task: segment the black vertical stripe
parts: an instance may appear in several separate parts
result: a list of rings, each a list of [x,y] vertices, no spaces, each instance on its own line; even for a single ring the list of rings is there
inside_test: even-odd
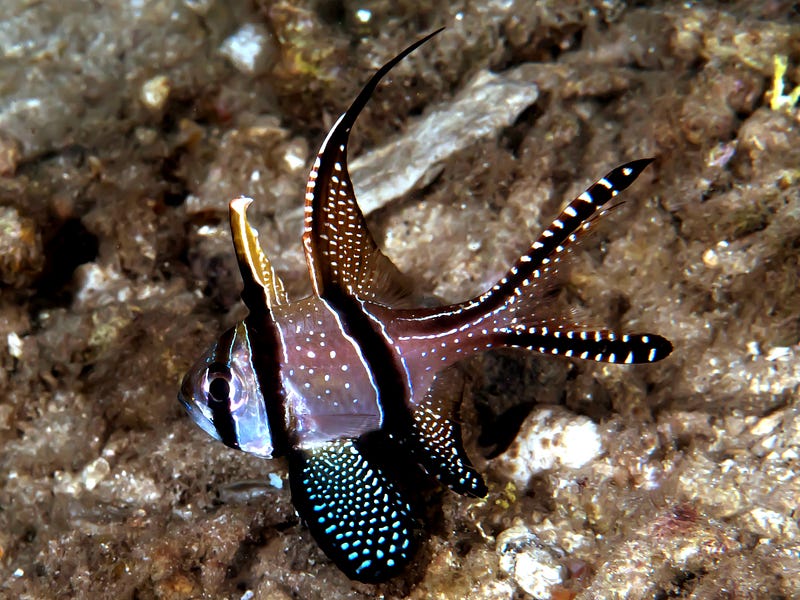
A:
[[[272,457],[280,457],[289,451],[289,438],[286,429],[286,395],[281,382],[281,356],[279,338],[277,327],[271,312],[265,309],[261,314],[250,313],[244,322],[247,328],[251,346],[251,359],[264,400],[274,449]]]
[[[408,393],[407,384],[402,370],[392,350],[382,335],[374,327],[359,301],[355,298],[332,286],[332,289],[327,290],[323,297],[338,314],[345,333],[356,341],[378,388],[379,400],[384,416],[384,429],[388,425],[389,429],[406,430],[410,422],[410,416],[405,406]]]
[[[211,398],[208,403],[212,413],[212,422],[222,442],[226,445],[232,448],[239,449],[239,443],[229,405],[227,401],[219,401]],[[230,370],[231,366],[231,357],[230,352],[235,336],[236,328],[234,327],[225,332],[220,338],[217,344],[214,354],[214,361],[219,364],[220,369]]]

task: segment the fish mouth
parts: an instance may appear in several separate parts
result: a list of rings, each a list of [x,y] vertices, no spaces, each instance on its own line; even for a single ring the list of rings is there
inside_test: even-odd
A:
[[[187,413],[194,418],[195,414],[195,410],[191,403],[186,399],[192,396],[187,375],[183,380],[177,395],[177,398]]]
[[[187,378],[185,378],[177,395],[178,400],[194,423],[214,439],[221,441],[221,437],[212,421],[192,399],[194,395],[191,391],[191,385]]]
[[[182,391],[178,391],[177,398],[187,413],[193,416],[194,410],[190,403],[186,400]]]

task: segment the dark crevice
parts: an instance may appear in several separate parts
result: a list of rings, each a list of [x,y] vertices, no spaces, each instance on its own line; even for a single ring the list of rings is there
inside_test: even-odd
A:
[[[270,539],[276,536],[280,531],[284,531],[297,525],[297,521],[293,519],[281,523],[257,524],[252,527],[245,538],[240,544],[235,554],[227,568],[226,578],[237,580],[237,585],[252,586],[253,581],[239,580],[243,573],[249,573],[257,559],[259,549],[263,548],[268,544]]]
[[[489,66],[491,70],[497,72],[507,70],[526,63],[537,62],[557,62],[561,55],[567,53],[576,48],[580,48],[583,35],[583,27],[575,23],[558,30],[552,30],[547,33],[543,31],[536,37],[529,38],[526,43],[513,46],[507,44],[504,56]]]
[[[510,151],[515,159],[519,158],[520,154],[520,149],[530,130],[544,113],[540,102],[535,102],[520,113],[512,124],[504,129],[501,134],[501,144]]]
[[[173,153],[165,157],[161,163],[160,168],[160,172],[161,178],[164,184],[163,199],[164,204],[168,206],[175,207],[182,205],[189,192],[188,190],[182,165],[182,159],[186,152],[184,148],[176,148]]]
[[[339,26],[346,21],[348,12],[343,2],[339,0],[332,1],[328,0],[323,2],[318,2],[315,8],[320,19],[324,22],[332,26]]]
[[[507,450],[516,437],[525,419],[535,407],[535,402],[523,402],[512,407],[499,414],[494,414],[488,406],[478,404],[475,409],[479,416],[479,420],[482,425],[478,440],[479,445],[490,450],[484,454],[487,459],[495,458]]]
[[[42,273],[35,286],[37,294],[35,301],[36,309],[50,307],[67,306],[71,301],[73,293],[72,280],[76,267],[97,259],[99,246],[97,237],[87,230],[78,218],[66,220],[52,237],[45,244],[44,253],[47,261]]]

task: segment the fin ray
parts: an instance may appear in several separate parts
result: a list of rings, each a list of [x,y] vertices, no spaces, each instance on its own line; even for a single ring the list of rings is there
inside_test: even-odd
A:
[[[673,349],[672,344],[664,337],[654,334],[625,334],[619,335],[607,330],[590,331],[562,326],[552,327],[542,325],[502,330],[497,336],[498,344],[517,347],[522,347],[545,354],[559,355],[598,362],[632,364],[657,362],[669,356]]]
[[[554,286],[559,263],[575,242],[587,233],[598,218],[615,208],[601,208],[628,187],[653,159],[641,159],[618,166],[596,182],[569,204],[499,281],[485,293],[468,301],[439,307],[388,311],[383,317],[390,335],[402,345],[414,390],[427,389],[432,382],[434,373],[472,354],[506,345],[530,348],[550,354],[558,354],[608,362],[652,362],[668,356],[673,347],[665,338],[650,334],[620,336],[605,330],[589,331],[589,327],[574,326],[553,315],[552,297],[548,294]],[[568,337],[573,334],[590,336],[585,340]]]
[[[563,253],[591,228],[597,218],[607,213],[610,209],[598,212],[606,203],[632,184],[641,173],[654,159],[649,158],[628,162],[614,169],[598,180],[568,204],[499,281],[486,292],[470,303],[469,309],[489,310],[517,302],[516,311],[521,310],[519,303],[525,304],[540,297],[536,292],[551,279],[551,272],[556,269]]]
[[[412,412],[413,424],[408,442],[415,458],[426,471],[447,487],[460,494],[473,497],[485,497],[488,490],[482,477],[471,463],[464,449],[461,432],[461,426],[457,419],[456,398],[450,398],[436,401],[443,392],[435,384],[426,395],[423,401],[416,403]],[[453,408],[449,410],[441,408],[445,404],[450,404]]]
[[[640,159],[619,166],[597,181],[570,203],[494,286],[482,294],[465,302],[435,307],[398,310],[392,315],[399,326],[422,336],[431,330],[430,324],[450,321],[461,330],[467,330],[471,327],[498,328],[540,322],[535,313],[547,302],[546,295],[554,287],[555,273],[562,258],[582,236],[586,235],[597,219],[614,209],[617,205],[601,210],[602,206],[631,184],[653,159]]]

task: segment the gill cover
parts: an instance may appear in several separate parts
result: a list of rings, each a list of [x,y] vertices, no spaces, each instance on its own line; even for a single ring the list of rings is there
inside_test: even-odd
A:
[[[231,447],[265,458],[273,457],[274,447],[264,399],[253,365],[252,352],[247,325],[240,321],[236,326],[224,333],[190,370],[184,378],[179,395],[179,399],[196,424],[213,437]]]

